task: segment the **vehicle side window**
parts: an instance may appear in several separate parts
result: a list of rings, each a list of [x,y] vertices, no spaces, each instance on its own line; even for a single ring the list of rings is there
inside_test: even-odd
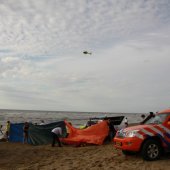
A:
[[[154,123],[159,124],[162,122],[162,117],[155,117]]]
[[[162,114],[158,114],[154,117],[153,117],[146,122],[146,124],[154,123],[155,124],[160,124],[169,119],[166,119],[169,117],[170,119],[170,113],[160,113]]]
[[[169,117],[170,119],[170,114],[162,114],[160,115],[161,123],[163,123],[166,119],[167,121],[167,117]]]

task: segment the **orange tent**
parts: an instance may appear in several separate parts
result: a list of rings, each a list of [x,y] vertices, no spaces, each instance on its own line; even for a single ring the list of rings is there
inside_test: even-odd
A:
[[[94,144],[100,145],[103,144],[104,139],[108,136],[109,131],[109,127],[108,126],[107,121],[103,121],[97,124],[91,126],[85,129],[78,129],[69,124],[66,120],[65,123],[67,127],[69,130],[69,134],[67,138],[63,138],[60,140],[64,143],[69,144],[79,144],[83,143]]]

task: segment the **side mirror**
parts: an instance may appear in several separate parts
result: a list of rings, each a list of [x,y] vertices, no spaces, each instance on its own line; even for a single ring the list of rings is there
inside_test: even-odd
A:
[[[167,121],[166,123],[169,127],[170,125],[170,114],[167,118]]]

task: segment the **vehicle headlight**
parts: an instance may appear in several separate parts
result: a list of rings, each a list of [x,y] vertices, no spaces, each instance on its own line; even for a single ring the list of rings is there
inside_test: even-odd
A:
[[[130,131],[126,131],[126,133],[124,133],[125,137],[135,137],[136,135],[139,130],[134,130]]]

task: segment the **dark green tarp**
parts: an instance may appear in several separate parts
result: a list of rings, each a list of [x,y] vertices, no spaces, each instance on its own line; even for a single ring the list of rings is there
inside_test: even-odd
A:
[[[60,122],[56,122],[44,125],[35,125],[30,123],[29,126],[29,143],[35,145],[40,145],[49,144],[53,141],[52,140],[51,130],[56,127],[61,127],[62,129],[63,134],[62,137],[65,137],[66,135],[66,129],[64,121],[58,121]],[[22,123],[18,124],[11,124],[10,131],[10,141],[13,142],[23,142],[23,128],[24,124]]]

